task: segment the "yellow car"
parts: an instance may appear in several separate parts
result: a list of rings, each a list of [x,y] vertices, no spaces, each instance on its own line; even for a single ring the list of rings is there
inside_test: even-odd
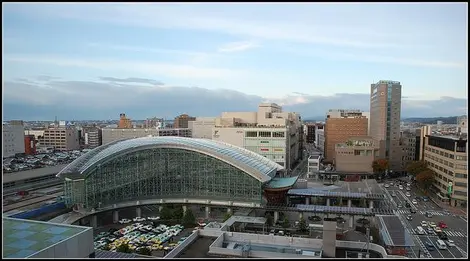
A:
[[[178,244],[176,243],[169,243],[169,246],[176,246]]]

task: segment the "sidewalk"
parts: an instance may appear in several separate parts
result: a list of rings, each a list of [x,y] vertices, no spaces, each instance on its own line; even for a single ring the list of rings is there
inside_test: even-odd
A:
[[[429,193],[428,194],[428,198],[437,205],[442,208],[448,211],[453,214],[467,217],[467,209],[459,208],[451,206],[449,204],[441,202],[433,196],[435,194]],[[424,192],[419,186],[418,188],[419,190],[424,193]]]

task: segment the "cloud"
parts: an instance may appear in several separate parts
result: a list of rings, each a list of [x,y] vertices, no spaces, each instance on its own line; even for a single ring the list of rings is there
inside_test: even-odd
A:
[[[226,53],[237,52],[245,51],[251,49],[259,47],[259,45],[253,42],[250,42],[247,41],[243,42],[235,42],[227,44],[223,46],[218,49],[218,52]]]
[[[22,55],[9,55],[4,57],[5,61],[34,64],[47,64],[59,66],[78,67],[112,71],[110,70],[118,70],[127,71],[145,74],[162,75],[178,78],[224,78],[243,75],[244,71],[220,68],[202,67],[189,65],[162,63],[158,63],[142,61],[128,61],[105,59],[72,58],[49,55],[26,56]]]
[[[369,112],[369,94],[359,94],[341,93],[329,96],[320,96],[301,94],[291,94],[284,97],[268,98],[252,95],[248,95],[237,91],[224,89],[212,90],[196,87],[171,86],[163,88],[159,86],[150,86],[146,83],[139,83],[139,79],[150,82],[159,82],[152,79],[100,77],[109,80],[117,80],[121,84],[117,86],[112,82],[55,80],[40,84],[32,82],[8,81],[4,82],[4,119],[45,120],[52,119],[56,116],[62,119],[117,119],[119,113],[124,112],[134,119],[144,119],[151,116],[156,116],[170,118],[184,112],[197,116],[216,116],[225,111],[255,111],[259,103],[266,101],[282,104],[285,111],[299,112],[303,118],[323,116],[330,109],[360,109]],[[466,114],[467,100],[449,97],[432,100],[402,100],[402,117],[426,117],[459,115]]]
[[[164,83],[152,79],[136,78],[123,78],[125,79],[110,77],[101,77],[98,79],[105,81],[111,82],[130,83],[144,83],[159,86],[164,85]]]

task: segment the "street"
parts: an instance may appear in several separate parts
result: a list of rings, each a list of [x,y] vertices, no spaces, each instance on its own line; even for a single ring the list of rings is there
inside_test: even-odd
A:
[[[422,256],[429,258],[461,258],[467,255],[465,251],[467,247],[467,223],[464,219],[457,215],[449,213],[444,211],[432,201],[426,201],[420,200],[416,205],[412,204],[412,200],[418,196],[422,196],[419,190],[412,185],[410,191],[406,191],[406,185],[401,191],[395,184],[395,180],[387,180],[382,186],[386,193],[386,197],[390,199],[392,205],[407,231],[411,234],[415,245],[412,250],[414,256],[417,257],[420,249]],[[437,224],[442,221],[449,227],[442,230],[449,236],[447,237],[455,242],[456,247],[448,247],[444,250],[438,249],[436,242],[439,238],[436,234],[417,235],[417,227],[420,226],[421,221],[434,222]],[[426,242],[432,243],[436,249],[430,252],[425,246]],[[406,207],[407,202],[417,213],[410,213],[410,208]],[[385,183],[390,184],[393,181],[394,185],[387,188],[384,187]],[[429,218],[425,216],[426,211],[430,212],[433,216]],[[413,216],[411,222],[405,218],[409,215]],[[411,196],[407,197],[405,192],[410,192]],[[390,196],[395,193],[395,197]],[[403,207],[398,208],[398,204]]]

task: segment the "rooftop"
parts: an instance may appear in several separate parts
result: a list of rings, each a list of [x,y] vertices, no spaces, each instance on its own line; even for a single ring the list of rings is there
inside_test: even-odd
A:
[[[385,244],[388,246],[414,246],[414,243],[408,231],[406,230],[398,217],[394,215],[390,216],[379,216],[379,229]]]
[[[3,217],[3,258],[26,258],[33,255],[58,243],[85,231],[92,229],[93,228],[58,224],[37,221],[9,218]]]
[[[293,186],[298,179],[300,177],[298,176],[294,177],[289,177],[285,178],[277,177],[273,178],[270,182],[266,184],[265,188],[277,189],[280,188],[285,188]]]

